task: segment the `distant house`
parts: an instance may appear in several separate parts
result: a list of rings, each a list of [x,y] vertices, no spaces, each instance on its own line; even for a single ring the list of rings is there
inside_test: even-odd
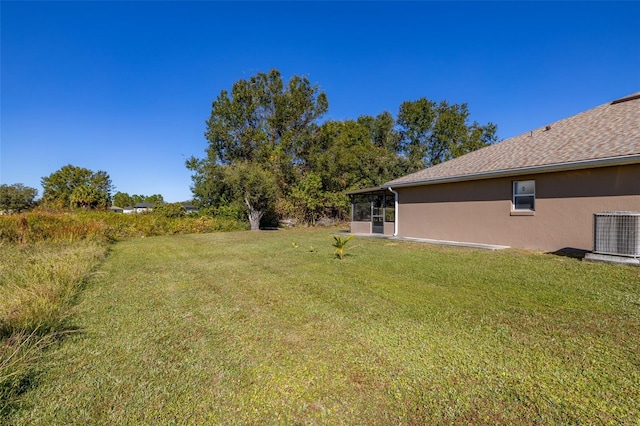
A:
[[[138,203],[134,205],[134,209],[135,213],[142,213],[151,212],[153,209],[155,205],[154,203]]]
[[[123,213],[126,214],[130,214],[135,213],[135,208],[132,206],[127,206],[123,208]]]
[[[188,214],[192,213],[196,213],[200,210],[198,208],[194,206],[190,203],[188,203],[184,202],[186,203],[181,203],[185,209],[186,213]]]
[[[593,246],[593,213],[613,211],[640,211],[640,92],[628,96],[426,169],[383,184],[379,187],[350,192],[352,203],[351,232],[392,235],[452,241],[491,244],[556,251],[565,248],[591,250]]]
[[[110,212],[119,213],[123,213],[123,208],[115,206],[110,206],[109,209]]]

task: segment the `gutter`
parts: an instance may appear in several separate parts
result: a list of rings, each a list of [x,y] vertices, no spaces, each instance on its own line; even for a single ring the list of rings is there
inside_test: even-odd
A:
[[[533,166],[516,169],[501,170],[475,173],[471,174],[429,179],[420,181],[404,182],[392,182],[394,187],[406,187],[445,183],[487,179],[492,178],[514,176],[526,174],[544,173],[592,168],[610,166],[614,166],[640,163],[640,154],[635,154],[621,157],[611,157],[599,159],[585,160],[566,163],[560,163],[548,165]],[[391,185],[384,184],[380,187],[391,189]]]
[[[395,191],[390,187],[388,187],[389,191],[393,193],[395,197],[395,202],[394,206],[395,210],[394,227],[394,232],[393,236],[396,237],[398,234],[398,225],[399,205],[399,193]]]

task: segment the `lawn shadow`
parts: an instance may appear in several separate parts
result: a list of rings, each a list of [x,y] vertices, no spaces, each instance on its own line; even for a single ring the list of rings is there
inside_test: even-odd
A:
[[[585,255],[591,251],[587,250],[579,249],[571,247],[566,247],[553,252],[546,252],[549,254],[563,257],[567,257],[580,260],[584,259]]]

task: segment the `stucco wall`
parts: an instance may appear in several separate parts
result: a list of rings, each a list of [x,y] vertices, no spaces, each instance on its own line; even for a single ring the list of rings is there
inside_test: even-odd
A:
[[[618,210],[640,211],[640,165],[623,166],[550,173],[404,188],[399,188],[398,234],[402,236],[505,245],[515,247],[540,249],[553,251],[568,247],[587,250],[593,249],[593,213]],[[512,181],[535,179],[536,211],[531,215],[515,215],[512,211]]]
[[[351,222],[350,227],[350,232],[353,233],[362,233],[367,234],[372,232],[372,225],[370,221],[366,221],[368,222]]]
[[[361,233],[365,234],[372,233],[372,222],[350,222],[350,233]],[[384,235],[390,236],[394,234],[395,225],[394,222],[384,222]]]
[[[395,228],[395,223],[393,222],[385,222],[384,225],[384,235],[391,236],[394,234]]]

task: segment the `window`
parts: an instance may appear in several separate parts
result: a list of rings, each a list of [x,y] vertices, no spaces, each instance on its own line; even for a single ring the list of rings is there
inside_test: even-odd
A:
[[[353,212],[353,216],[352,221],[371,221],[371,203],[369,195],[354,195],[352,199]]]
[[[530,180],[526,181],[513,181],[513,211],[535,211],[535,180]]]

